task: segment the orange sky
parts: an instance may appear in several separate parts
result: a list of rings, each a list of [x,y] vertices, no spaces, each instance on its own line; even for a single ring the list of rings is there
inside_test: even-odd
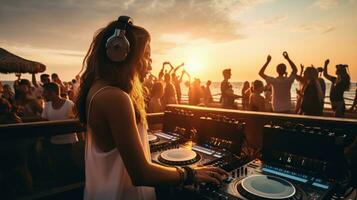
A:
[[[126,14],[133,17],[135,23],[148,29],[152,36],[152,43],[153,73],[157,74],[163,61],[171,61],[175,66],[184,62],[186,70],[190,71],[193,75],[202,79],[218,81],[222,79],[221,72],[224,68],[232,68],[232,81],[245,80],[251,81],[258,78],[258,71],[265,61],[267,55],[271,54],[273,59],[268,69],[268,73],[275,74],[275,66],[281,62],[285,62],[281,54],[286,50],[297,66],[301,64],[321,66],[327,57],[331,60],[330,72],[334,73],[334,65],[341,63],[348,64],[352,79],[357,81],[357,4],[356,0],[318,0],[314,1],[272,0],[241,0],[201,1],[195,0],[140,1],[130,0],[118,2],[104,2],[89,0],[51,2],[30,0],[21,2],[8,0],[2,0],[0,11],[0,46],[23,57],[41,62],[47,65],[47,73],[57,72],[64,80],[71,80],[80,70],[83,57],[91,41],[94,32],[116,18],[118,14]],[[0,74],[0,80],[13,80],[15,75],[6,75]]]

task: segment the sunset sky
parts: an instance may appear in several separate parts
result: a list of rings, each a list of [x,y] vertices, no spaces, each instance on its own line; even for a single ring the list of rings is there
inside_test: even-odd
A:
[[[281,62],[285,62],[281,54],[286,50],[297,66],[301,63],[308,65],[322,66],[326,57],[331,60],[330,72],[334,74],[334,65],[341,63],[348,64],[352,80],[357,80],[357,0],[211,0],[151,0],[128,0],[124,1],[114,0],[103,1],[89,0],[15,0],[0,0],[0,46],[18,55],[31,60],[39,61],[47,65],[47,73],[57,72],[63,80],[70,80],[80,71],[82,61],[92,39],[94,32],[116,18],[120,15],[129,15],[134,19],[134,23],[147,29],[152,37],[153,74],[157,74],[163,62],[169,61],[176,66],[184,62],[187,70],[202,80],[211,80],[218,81],[222,79],[221,71],[225,68],[232,68],[232,81],[247,80],[251,81],[258,78],[258,71],[265,61],[268,54],[272,55],[272,62],[268,68],[268,72],[275,76],[275,66]],[[14,80],[14,74],[8,75],[0,74],[0,80]]]

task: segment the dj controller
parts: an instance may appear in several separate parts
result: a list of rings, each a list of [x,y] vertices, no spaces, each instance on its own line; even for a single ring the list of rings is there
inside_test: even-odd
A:
[[[240,119],[233,119],[216,115],[196,117],[191,113],[179,112],[165,113],[166,118],[174,121],[166,121],[163,131],[152,132],[149,136],[152,161],[165,166],[212,166],[219,167],[227,171],[229,175],[221,186],[209,184],[202,184],[183,188],[196,195],[194,199],[204,199],[213,200],[217,199],[230,200],[240,199],[244,200],[253,199],[270,199],[309,200],[332,199],[344,199],[344,195],[337,191],[341,182],[347,182],[343,157],[343,147],[348,141],[348,135],[340,131],[310,127],[301,127],[289,124],[269,124],[264,127],[262,155],[260,159],[254,159],[242,153],[241,148],[244,138],[244,121]],[[336,162],[340,163],[339,168],[335,165]]]

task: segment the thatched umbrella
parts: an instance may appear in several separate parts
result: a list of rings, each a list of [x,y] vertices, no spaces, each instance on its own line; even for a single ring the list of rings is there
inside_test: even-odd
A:
[[[27,60],[18,56],[15,55],[2,48],[0,48],[0,73],[38,73],[43,72],[46,70],[46,66],[43,64],[38,62]]]

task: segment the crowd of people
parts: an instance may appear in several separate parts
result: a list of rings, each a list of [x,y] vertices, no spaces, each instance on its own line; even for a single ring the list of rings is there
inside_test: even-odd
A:
[[[41,176],[48,172],[56,180],[56,184],[62,184],[70,182],[80,175],[80,166],[79,162],[82,156],[80,152],[83,147],[83,139],[82,134],[76,133],[69,133],[71,134],[58,135],[45,138],[40,138],[19,140],[13,145],[6,143],[1,145],[3,149],[1,150],[0,157],[2,159],[10,155],[17,160],[13,162],[9,161],[4,163],[0,168],[0,183],[3,194],[10,196],[15,195],[11,193],[26,194],[31,193],[34,189],[34,180],[33,174],[42,173]],[[20,74],[14,83],[12,88],[9,84],[0,85],[0,124],[8,124],[38,121],[50,121],[71,119],[75,119],[74,105],[73,101],[78,92],[80,78],[78,76],[70,82],[65,82],[61,81],[58,75],[54,73],[50,76],[49,74],[41,74],[39,84],[34,73],[32,76],[32,83],[27,79],[21,79]],[[15,184],[2,185],[5,183],[11,182],[11,180],[16,180]],[[32,171],[29,162],[33,165],[36,163],[36,167],[32,166]],[[16,190],[10,186],[17,186]],[[30,160],[35,159],[36,161]]]
[[[324,67],[315,68],[314,66],[305,67],[301,65],[300,75],[296,66],[285,51],[282,55],[288,62],[292,70],[288,76],[286,64],[282,63],[276,66],[277,77],[270,76],[264,73],[271,60],[271,55],[268,56],[266,62],[259,72],[260,77],[266,82],[257,79],[251,83],[245,81],[242,87],[241,94],[235,94],[233,86],[229,81],[232,75],[230,68],[222,70],[223,80],[220,86],[220,97],[219,102],[215,102],[212,96],[211,89],[212,82],[209,80],[204,84],[197,78],[192,79],[190,75],[184,68],[184,63],[175,67],[169,62],[164,62],[157,77],[150,72],[143,81],[143,90],[145,95],[146,111],[149,113],[163,112],[167,104],[176,104],[187,103],[191,105],[220,107],[230,109],[239,109],[253,111],[285,113],[290,113],[321,116],[325,105],[326,87],[325,81],[322,77],[331,82],[331,87],[329,95],[332,109],[336,117],[343,117],[346,109],[344,98],[344,92],[349,90],[350,86],[350,78],[347,65],[336,65],[336,76],[328,74],[328,70],[329,60],[326,60]],[[25,121],[52,120],[49,118],[44,118],[43,112],[47,110],[49,106],[48,102],[52,102],[52,105],[56,106],[53,100],[46,99],[45,94],[45,90],[47,83],[53,86],[54,82],[59,88],[59,102],[57,106],[63,104],[64,100],[74,103],[80,84],[80,77],[78,76],[70,82],[61,81],[58,74],[41,74],[40,78],[40,82],[37,82],[35,74],[32,75],[32,81],[18,77],[12,88],[9,84],[0,85],[2,113],[1,111],[1,123],[15,123]],[[291,87],[295,80],[300,84],[296,90],[296,99],[295,108],[292,108],[291,93]],[[188,88],[187,100],[182,98],[181,84]],[[356,111],[357,99],[356,97],[353,104],[349,110]],[[241,99],[241,107],[237,107],[237,99]]]
[[[277,77],[273,77],[266,74],[265,71],[271,60],[271,56],[268,55],[266,62],[259,72],[260,77],[264,79],[266,83],[265,85],[261,80],[255,80],[250,84],[247,80],[243,84],[241,95],[234,94],[232,86],[229,82],[231,75],[231,70],[227,69],[223,70],[223,75],[224,79],[221,84],[221,100],[223,108],[236,108],[235,99],[242,98],[242,109],[252,111],[298,114],[307,115],[322,116],[325,103],[326,84],[322,76],[331,82],[330,96],[331,106],[335,117],[344,117],[345,113],[345,107],[344,93],[350,89],[350,77],[348,73],[348,65],[336,65],[336,76],[328,75],[328,68],[329,60],[327,59],[323,68],[315,68],[313,65],[305,68],[301,64],[301,70],[299,75],[297,74],[298,70],[296,66],[289,56],[287,52],[283,52],[283,56],[288,62],[292,70],[290,74],[287,73],[287,68],[285,64],[281,63],[276,66]],[[292,108],[291,88],[295,80],[299,83],[299,88],[296,90],[297,98],[294,110]],[[349,110],[354,111],[357,104],[357,91],[354,103]]]

